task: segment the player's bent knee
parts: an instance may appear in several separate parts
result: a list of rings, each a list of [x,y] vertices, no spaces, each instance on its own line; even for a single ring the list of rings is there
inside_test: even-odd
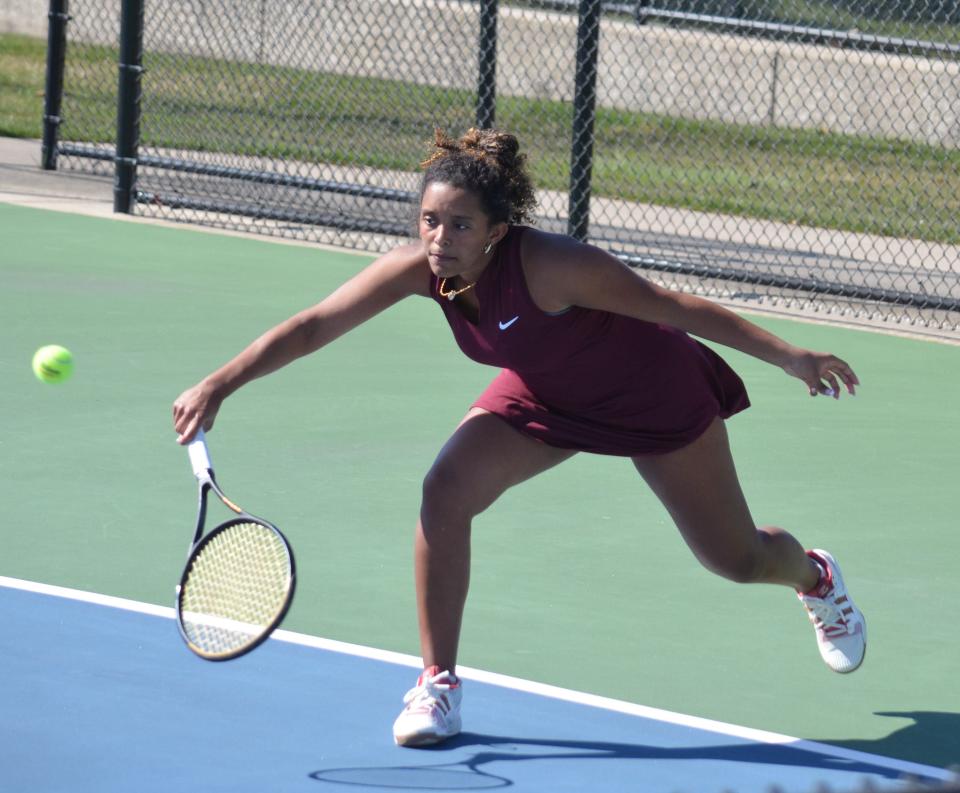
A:
[[[421,510],[426,517],[469,520],[484,510],[490,504],[481,502],[476,491],[456,467],[438,460],[427,473],[423,481]]]
[[[764,565],[762,555],[752,550],[734,555],[726,553],[719,557],[700,556],[700,561],[711,571],[733,582],[742,584],[755,583],[764,580],[763,575]]]

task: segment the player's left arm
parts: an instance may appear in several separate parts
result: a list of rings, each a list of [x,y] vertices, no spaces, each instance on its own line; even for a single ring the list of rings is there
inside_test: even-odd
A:
[[[697,336],[741,351],[777,366],[806,383],[811,394],[830,393],[839,398],[842,383],[851,395],[859,381],[848,364],[832,354],[815,352],[795,346],[718,304],[697,296],[666,289],[651,282],[613,256],[593,246],[551,235],[542,235],[532,241],[532,256],[524,259],[535,264],[526,270],[534,298],[550,311],[573,305],[626,315],[647,321],[676,327]]]

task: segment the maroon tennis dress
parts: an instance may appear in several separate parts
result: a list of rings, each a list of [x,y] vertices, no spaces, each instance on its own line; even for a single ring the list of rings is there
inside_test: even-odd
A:
[[[466,318],[454,302],[439,295],[439,279],[431,274],[431,293],[440,304],[462,351],[477,362],[504,368],[473,404],[498,416],[523,433],[552,446],[602,454],[628,456],[664,453],[683,447],[701,435],[718,415],[725,418],[750,406],[743,382],[720,356],[680,330],[603,311],[574,307],[554,315],[537,308],[528,291],[520,256],[520,242],[526,227],[513,226],[497,247],[497,253],[474,286],[480,306],[477,325]]]

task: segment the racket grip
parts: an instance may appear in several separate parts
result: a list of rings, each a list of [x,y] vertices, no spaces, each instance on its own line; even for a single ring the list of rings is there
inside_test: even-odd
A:
[[[209,478],[212,467],[203,429],[201,428],[197,432],[193,440],[187,446],[188,453],[195,477],[199,479],[205,479]]]

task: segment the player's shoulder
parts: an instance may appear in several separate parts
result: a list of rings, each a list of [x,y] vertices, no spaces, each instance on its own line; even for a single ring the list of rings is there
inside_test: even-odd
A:
[[[568,295],[576,291],[569,288],[567,281],[582,277],[580,265],[587,247],[568,235],[549,232],[530,227],[524,230],[520,248],[520,256],[528,290],[536,305],[544,311],[551,312],[563,311],[574,303]]]
[[[523,234],[520,245],[521,255],[525,261],[555,258],[559,255],[569,255],[583,245],[567,234],[546,231],[531,226],[523,227]]]
[[[581,242],[566,234],[543,231],[531,227],[525,231],[521,244],[521,255],[526,272],[546,271],[554,275],[560,272],[569,271],[573,274],[580,274],[592,267],[602,266],[613,257],[593,245]]]

